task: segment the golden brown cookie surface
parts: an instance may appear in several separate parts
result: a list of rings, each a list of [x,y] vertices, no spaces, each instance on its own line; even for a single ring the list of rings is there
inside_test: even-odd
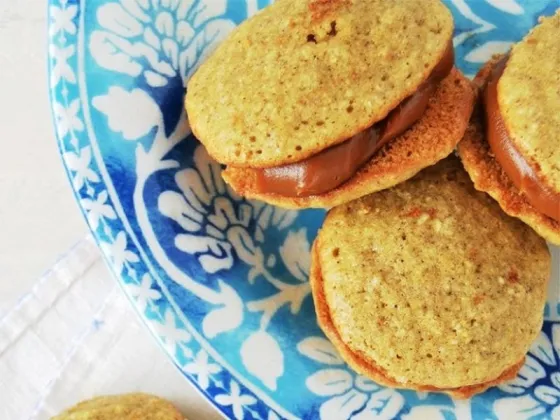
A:
[[[183,420],[184,418],[178,410],[169,402],[161,398],[146,394],[140,393],[127,394],[97,397],[92,399],[81,402],[75,406],[56,416],[51,420]]]
[[[405,98],[416,91],[442,57],[453,32],[453,21],[450,13],[439,0],[408,0],[404,2],[389,2],[385,0],[279,0],[236,28],[188,82],[186,105],[192,130],[214,158],[221,163],[240,167],[269,167],[299,161],[359,133],[382,119]]]
[[[471,386],[467,386],[451,389],[441,389],[429,386],[404,385],[399,383],[394,379],[390,377],[378,366],[371,360],[365,358],[351,350],[342,340],[337,330],[332,321],[326,301],[322,281],[322,276],[319,265],[315,262],[319,260],[316,254],[316,246],[313,246],[313,252],[314,258],[311,271],[311,282],[317,315],[319,323],[324,332],[331,341],[348,364],[359,373],[372,379],[378,383],[386,386],[398,388],[410,388],[422,391],[426,391],[443,392],[455,398],[462,399],[469,398],[476,394],[483,392],[489,388],[515,378],[518,372],[523,365],[526,358],[524,358],[515,365],[509,368],[498,377],[491,381]]]
[[[545,242],[523,223],[504,214],[490,197],[474,190],[472,183],[456,158],[450,158],[423,172],[411,180],[398,186],[338,207],[330,211],[316,241],[311,279],[320,324],[348,361],[362,372],[377,372],[394,386],[417,389],[437,389],[459,396],[482,390],[499,379],[515,374],[530,344],[540,330],[550,265],[550,256]],[[348,349],[340,349],[340,342]]]

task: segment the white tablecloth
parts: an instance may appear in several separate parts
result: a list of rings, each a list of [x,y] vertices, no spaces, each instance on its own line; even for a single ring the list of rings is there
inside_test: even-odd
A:
[[[87,237],[76,246],[37,282],[31,291],[0,319],[0,420],[30,419],[47,419],[80,400],[101,394],[143,391],[171,399],[189,419],[216,419],[221,418],[186,380],[167,358],[133,310],[117,283],[110,275],[91,237]]]
[[[58,153],[49,107],[46,57],[47,53],[47,25],[46,20],[47,2],[34,0],[0,0],[0,245],[0,316],[12,307],[19,297],[28,291],[40,275],[53,264],[57,257],[62,254],[86,235],[87,229],[75,202]]]

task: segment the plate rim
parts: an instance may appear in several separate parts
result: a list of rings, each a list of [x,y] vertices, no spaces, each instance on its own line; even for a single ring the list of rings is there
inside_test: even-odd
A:
[[[158,334],[158,328],[153,326],[154,322],[142,311],[134,297],[126,289],[122,273],[118,273],[115,266],[111,260],[111,256],[87,216],[87,212],[80,202],[81,197],[79,191],[74,186],[70,168],[64,157],[66,150],[64,144],[64,138],[59,131],[54,103],[58,96],[56,90],[57,84],[52,84],[53,69],[56,58],[51,46],[56,45],[54,41],[56,33],[51,33],[53,22],[53,6],[65,8],[69,6],[77,6],[77,13],[73,20],[76,27],[74,34],[64,33],[65,38],[70,41],[63,46],[74,46],[75,50],[71,58],[76,57],[76,65],[69,65],[78,79],[74,84],[78,93],[75,100],[79,100],[82,113],[86,114],[83,105],[82,88],[79,76],[82,63],[80,59],[80,36],[83,36],[84,26],[84,17],[83,8],[88,0],[80,0],[67,2],[62,0],[48,0],[45,6],[47,10],[47,23],[46,28],[48,96],[51,119],[59,155],[75,202],[82,216],[109,271],[128,301],[131,305],[136,315],[168,359],[202,398],[206,401],[221,415],[225,418],[235,418],[232,411],[231,406],[219,404],[215,398],[217,394],[208,392],[201,387],[193,374],[188,373],[178,365],[177,359],[163,343],[162,336]],[[241,395],[248,392],[256,397],[255,406],[277,416],[280,411],[284,411],[283,407],[276,408],[271,406],[256,393],[245,385],[243,380],[235,376],[230,368],[212,356],[208,354],[209,358],[220,365],[223,375],[227,377],[229,383],[236,383],[240,388]],[[182,319],[173,301],[167,297],[168,290],[160,281],[154,280],[162,290],[162,303],[168,305],[176,319]],[[95,171],[100,179],[99,183],[107,189],[108,185],[103,175],[100,163],[92,151],[92,160],[95,165]],[[113,208],[117,214],[116,221],[121,225],[126,236],[136,245],[135,241],[126,227],[114,204]],[[92,147],[93,143],[88,133],[86,119],[84,118],[84,132],[83,137],[86,141],[81,147]],[[141,257],[139,261],[148,273],[153,273],[147,266],[145,260]],[[193,337],[200,349],[208,353],[202,344],[197,338]],[[298,418],[292,413],[287,412],[285,418]],[[223,390],[227,393],[229,388],[224,385]],[[186,314],[181,314],[187,319]],[[191,329],[195,330],[193,325]]]

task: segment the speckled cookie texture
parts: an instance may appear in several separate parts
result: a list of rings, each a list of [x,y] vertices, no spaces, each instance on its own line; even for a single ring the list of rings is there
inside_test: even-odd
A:
[[[314,299],[320,326],[352,367],[382,384],[405,388],[442,391],[459,398],[465,398],[514,376],[522,364],[527,350],[541,328],[548,279],[550,274],[550,256],[545,241],[519,220],[507,216],[490,197],[475,190],[457,158],[451,157],[397,187],[364,197],[331,210],[314,244],[311,278]]]
[[[555,245],[560,245],[560,222],[545,215],[533,207],[524,195],[513,184],[494,156],[486,139],[483,121],[482,110],[477,110],[473,115],[469,126],[464,137],[460,142],[457,148],[464,167],[474,183],[476,189],[486,192],[498,202],[500,206],[507,214],[518,218],[530,226],[540,235]],[[494,65],[500,58],[496,57],[482,68],[475,80],[476,85],[483,86]]]
[[[541,18],[540,23],[520,42],[513,46],[504,72],[498,84],[498,100],[500,110],[512,141],[544,182],[554,190],[560,191],[560,9],[553,17]]]
[[[390,142],[348,181],[335,189],[324,194],[305,197],[286,197],[276,194],[258,192],[254,171],[246,170],[242,168],[227,167],[222,174],[223,178],[237,192],[246,197],[259,199],[285,208],[305,208],[310,207],[329,208],[377,191],[391,187],[412,177],[422,169],[435,163],[449,155],[464,135],[475,98],[475,94],[470,82],[457,70],[453,69],[449,76],[441,83],[429,103],[427,110],[418,122],[403,134]]]
[[[452,15],[439,0],[409,0],[405,2],[381,0],[279,0],[240,25],[201,66],[187,84],[186,107],[193,132],[218,162],[238,167],[271,167],[298,161],[351,137],[381,120],[395,107],[418,88],[443,56],[453,31]]]
[[[90,400],[84,401],[56,416],[51,420],[184,420],[184,418],[178,410],[169,402],[161,398],[146,394],[139,393],[98,397]]]

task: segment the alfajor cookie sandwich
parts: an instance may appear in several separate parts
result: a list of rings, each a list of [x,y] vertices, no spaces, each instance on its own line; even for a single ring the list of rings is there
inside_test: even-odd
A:
[[[51,419],[52,420],[164,420],[186,420],[184,416],[168,401],[158,397],[142,393],[130,393],[132,394],[114,395],[97,397],[89,400],[83,401]]]
[[[474,115],[469,129],[458,147],[463,164],[479,190],[489,193],[508,214],[519,218],[532,227],[542,236],[554,244],[560,244],[560,42],[560,11],[555,16],[543,19],[522,41],[513,46],[509,54],[492,60],[477,74],[477,83],[482,86],[482,111]]]
[[[331,207],[395,185],[449,155],[464,134],[473,106],[474,92],[468,80],[455,68],[452,42],[453,22],[451,14],[439,0],[410,0],[403,2],[380,0],[278,0],[257,15],[240,25],[191,78],[187,86],[186,107],[193,133],[204,145],[211,156],[226,167],[222,174],[227,183],[241,195],[290,208]]]
[[[442,392],[457,398],[466,398],[514,377],[523,364],[526,353],[541,329],[551,262],[546,242],[524,223],[505,214],[489,196],[476,190],[457,158],[451,157],[423,171],[414,178],[395,187],[345,204],[330,210],[314,244],[310,279],[319,325],[349,365],[362,374],[381,384],[399,388]]]

